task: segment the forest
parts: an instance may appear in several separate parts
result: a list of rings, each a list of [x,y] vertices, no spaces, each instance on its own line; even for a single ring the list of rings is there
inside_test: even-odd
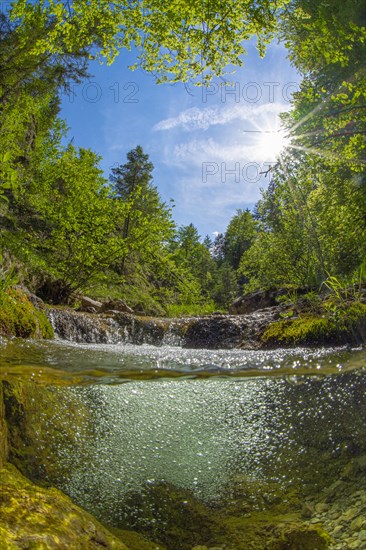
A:
[[[266,0],[262,2],[229,0],[207,8],[206,3],[183,0],[166,5],[160,1],[118,2],[76,0],[69,2],[15,0],[0,16],[0,300],[14,284],[22,284],[51,304],[73,304],[83,293],[98,299],[123,299],[137,312],[152,315],[200,314],[226,310],[238,295],[257,289],[304,287],[317,293],[327,280],[346,287],[366,280],[366,14],[363,0]],[[255,36],[259,53],[264,57],[267,45],[274,39],[285,43],[290,61],[302,76],[301,89],[294,94],[291,110],[281,116],[289,145],[267,176],[268,183],[253,211],[237,209],[225,232],[212,239],[199,234],[194,224],[176,227],[172,206],[161,199],[149,154],[137,144],[111,171],[108,180],[103,174],[97,153],[67,141],[68,130],[60,112],[60,95],[87,77],[90,60],[99,58],[110,64],[122,50],[136,47],[140,53],[135,66],[151,73],[157,82],[210,82],[211,77],[223,74],[226,65],[242,65],[245,41]]]

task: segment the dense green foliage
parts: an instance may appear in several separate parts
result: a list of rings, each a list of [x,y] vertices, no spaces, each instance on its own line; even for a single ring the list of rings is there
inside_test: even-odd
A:
[[[112,61],[122,48],[138,47],[139,55],[134,67],[140,66],[156,75],[158,81],[174,81],[205,76],[209,78],[214,74],[220,75],[229,64],[238,65],[242,64],[241,55],[246,52],[241,42],[256,36],[260,54],[264,54],[266,45],[273,37],[278,25],[277,15],[288,0],[263,0],[259,3],[253,0],[229,0],[207,4],[201,1],[181,0],[162,4],[159,0],[150,0],[110,2],[105,0],[73,0],[68,2],[15,0],[11,15],[22,38],[33,35],[32,56],[44,56],[50,53],[56,56],[79,53]]]
[[[289,146],[273,170],[269,187],[264,191],[255,211],[260,230],[253,246],[242,256],[240,270],[249,280],[249,288],[288,284],[318,288],[329,274],[349,283],[365,277],[366,242],[366,179],[365,174],[366,152],[366,85],[364,67],[366,52],[366,25],[363,2],[346,1],[316,2],[309,0],[297,0],[290,3],[283,20],[281,34],[289,50],[289,57],[304,77],[300,91],[295,94],[292,111],[283,116],[284,127],[291,140]]]
[[[243,291],[282,285],[318,287],[332,275],[347,284],[365,278],[366,238],[366,84],[364,66],[366,55],[366,26],[363,1],[292,0],[256,2],[229,1],[209,5],[183,0],[165,5],[153,0],[117,3],[100,1],[44,2],[16,0],[8,13],[0,13],[0,240],[3,268],[16,270],[18,279],[50,301],[64,304],[85,291],[97,297],[124,298],[138,311],[159,314],[197,313],[226,307]],[[193,224],[176,229],[170,206],[163,202],[153,181],[153,165],[139,145],[128,153],[126,163],[113,168],[109,183],[101,174],[98,156],[91,151],[63,145],[67,130],[59,115],[59,92],[86,77],[89,60],[99,57],[111,62],[121,49],[136,46],[140,53],[136,64],[153,73],[158,81],[200,79],[202,84],[214,74],[221,75],[229,63],[240,66],[244,40],[256,35],[259,52],[264,55],[265,45],[276,33],[287,46],[290,60],[303,75],[301,90],[295,94],[291,111],[283,116],[283,127],[292,141],[270,174],[270,182],[253,212],[237,210],[224,234],[202,240]],[[8,285],[3,278],[0,294],[5,297]]]

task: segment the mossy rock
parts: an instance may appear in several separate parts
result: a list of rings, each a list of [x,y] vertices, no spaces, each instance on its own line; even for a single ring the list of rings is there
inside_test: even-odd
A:
[[[165,546],[151,541],[141,534],[135,531],[124,530],[116,528],[111,527],[109,531],[114,534],[128,546],[129,550],[167,550]]]
[[[92,436],[92,426],[89,409],[85,403],[70,391],[66,391],[61,387],[38,385],[34,383],[20,380],[11,382],[3,381],[5,414],[8,436],[8,450],[9,460],[26,476],[38,483],[56,485],[68,474],[68,464],[61,459],[66,451],[71,455],[75,447],[79,447]],[[83,458],[87,459],[86,449]]]
[[[291,524],[278,527],[277,531],[281,539],[268,546],[269,550],[326,550],[332,542],[332,537],[319,526],[315,526],[293,525]]]
[[[2,467],[7,459],[8,453],[8,437],[7,426],[5,418],[5,411],[3,395],[3,386],[0,381],[0,467]]]
[[[74,504],[65,494],[54,488],[46,489],[33,484],[28,479],[21,475],[13,465],[8,465],[0,469],[0,531],[1,549],[10,550],[22,548],[33,548],[39,550],[48,550],[64,548],[85,549],[103,549],[128,550],[128,547],[112,534],[91,515]]]
[[[259,511],[264,512],[270,509],[272,514],[284,514],[290,511],[300,510],[302,506],[301,499],[299,495],[299,488],[293,487],[287,488],[279,482],[275,481],[267,481],[249,478],[243,475],[236,475],[227,486],[225,493],[220,503],[220,507],[224,508],[226,515],[237,517],[241,517],[255,511]]]
[[[26,293],[19,288],[10,288],[5,292],[1,292],[0,297],[0,335],[28,338],[32,337],[37,338],[53,338],[53,329],[45,313],[36,308],[29,299]]]
[[[229,534],[226,539],[236,550],[255,550],[259,549],[276,550],[325,550],[329,545],[331,541],[331,536],[320,527],[305,523],[300,518],[297,512],[279,515],[272,511],[256,512],[240,517],[231,517],[223,518],[223,523],[226,529]],[[224,544],[226,540],[222,539],[219,543]]]
[[[262,343],[269,346],[283,345],[287,346],[300,345],[337,345],[351,343],[358,343],[366,341],[366,304],[358,302],[345,306],[339,307],[339,309],[331,313],[327,312],[323,316],[317,315],[304,315],[294,319],[287,319],[275,322],[270,325],[261,336]]]
[[[122,504],[121,512],[125,519],[125,528],[136,530],[147,538],[155,540],[162,546],[170,550],[190,550],[195,547],[229,547],[238,550],[257,550],[258,548],[285,549],[281,544],[285,544],[301,530],[307,535],[310,528],[309,540],[318,540],[319,531],[314,534],[312,528],[300,520],[301,507],[297,496],[283,490],[276,484],[271,485],[260,482],[243,482],[239,484],[235,493],[231,492],[227,499],[215,505],[209,505],[196,498],[191,491],[173,486],[167,483],[158,483],[148,487],[141,493],[131,493]],[[121,533],[121,539],[134,550],[139,550],[144,547],[132,546],[135,535],[127,531],[128,537],[124,538],[123,531],[115,531]],[[309,547],[304,550],[316,550],[317,546]],[[320,550],[326,546],[318,546]],[[147,545],[146,550],[152,548]]]
[[[225,530],[222,526],[222,522],[207,505],[195,497],[191,491],[174,486],[168,483],[158,483],[148,487],[141,493],[130,493],[122,505],[122,511],[125,518],[125,524],[121,527],[135,530],[165,546],[170,550],[189,550],[193,547],[200,544],[214,546],[221,538],[225,538]]]

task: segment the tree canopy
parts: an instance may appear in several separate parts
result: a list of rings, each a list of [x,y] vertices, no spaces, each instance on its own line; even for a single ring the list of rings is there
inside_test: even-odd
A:
[[[36,290],[57,289],[52,299],[67,302],[73,292],[94,289],[97,296],[114,295],[128,299],[135,307],[154,313],[191,313],[196,306],[212,312],[216,307],[226,308],[238,293],[254,288],[284,285],[319,287],[330,274],[350,283],[366,277],[366,75],[363,64],[366,57],[366,21],[363,0],[230,0],[209,2],[181,0],[167,2],[152,0],[112,2],[101,0],[48,1],[14,0],[7,13],[0,13],[0,250],[3,261],[15,266],[21,280]],[[111,63],[121,51],[136,47],[138,54],[133,68],[140,67],[153,74],[158,82],[194,81],[205,86],[214,75],[222,76],[227,68],[242,65],[246,40],[255,37],[260,55],[264,55],[266,46],[275,36],[286,45],[289,58],[303,77],[299,91],[294,94],[291,110],[282,115],[283,127],[291,142],[270,173],[269,182],[253,212],[236,209],[226,231],[203,241],[193,223],[176,229],[170,208],[161,198],[153,180],[153,163],[138,144],[127,156],[127,161],[112,168],[109,184],[100,171],[98,154],[66,144],[67,129],[59,116],[59,95],[74,81],[79,82],[87,75],[89,60],[98,59]]]
[[[138,66],[156,75],[158,81],[185,81],[197,77],[205,79],[222,73],[228,65],[240,66],[245,49],[243,42],[255,36],[260,54],[264,54],[266,45],[271,41],[278,27],[278,15],[289,0],[263,0],[259,2],[252,0],[232,0],[203,2],[195,0],[178,0],[167,2],[148,0],[113,2],[102,0],[76,0],[65,2],[40,0],[36,2],[17,0],[12,5],[11,16],[21,40],[32,33],[34,37],[32,55],[75,55],[82,53],[90,58],[103,57],[110,63],[122,49],[136,47],[139,52],[134,68]],[[35,29],[43,29],[41,33],[34,32]]]

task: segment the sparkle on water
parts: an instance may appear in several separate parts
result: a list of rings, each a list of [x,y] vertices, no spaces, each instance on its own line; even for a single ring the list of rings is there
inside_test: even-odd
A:
[[[90,412],[91,431],[80,432],[78,442],[72,452],[49,438],[47,430],[39,436],[34,450],[35,460],[45,446],[56,446],[50,451],[65,474],[59,485],[75,501],[109,523],[119,525],[124,519],[123,501],[131,491],[144,491],[149,484],[164,482],[192,491],[198,497],[210,502],[220,499],[235,476],[245,476],[250,479],[271,480],[289,485],[304,475],[304,464],[315,480],[318,472],[320,450],[325,448],[329,459],[340,455],[345,440],[356,448],[366,425],[365,349],[306,349],[263,351],[225,350],[193,350],[164,346],[73,344],[62,342],[30,342],[11,340],[2,345],[1,374],[3,379],[21,378],[38,383],[52,384],[61,404],[73,400],[82,402]],[[63,409],[37,412],[42,427],[61,423],[74,427],[75,418]],[[151,380],[159,371],[162,375],[159,380]]]

